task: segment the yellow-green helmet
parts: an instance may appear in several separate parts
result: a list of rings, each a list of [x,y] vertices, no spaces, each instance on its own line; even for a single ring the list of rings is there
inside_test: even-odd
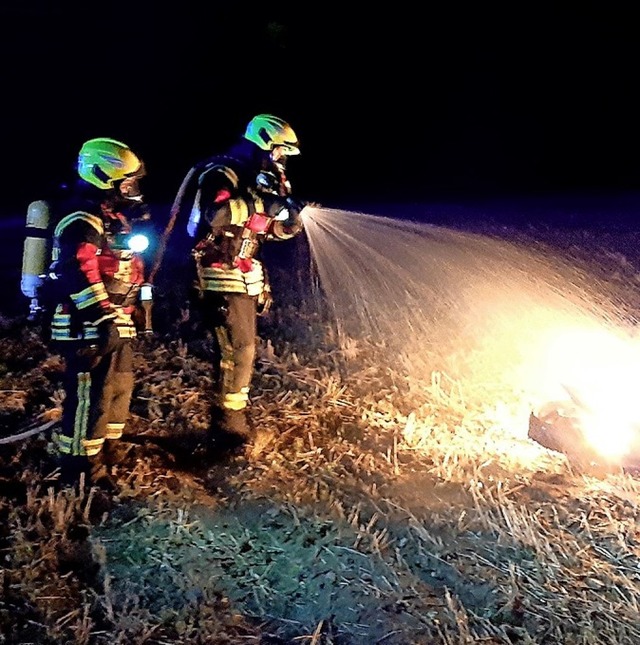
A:
[[[135,175],[142,170],[142,162],[131,150],[127,145],[114,139],[106,138],[95,138],[85,142],[79,152],[77,168],[79,176],[89,183],[101,189],[113,188],[115,182]]]
[[[254,117],[249,123],[245,132],[244,137],[266,151],[272,151],[274,147],[279,146],[283,148],[284,155],[296,155],[300,154],[298,139],[290,125],[283,120],[275,116],[267,114],[261,114]]]

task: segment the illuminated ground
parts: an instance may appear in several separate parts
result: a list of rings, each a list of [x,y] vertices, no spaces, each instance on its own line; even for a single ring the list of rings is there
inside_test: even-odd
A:
[[[640,638],[637,625],[640,584],[639,482],[613,468],[582,469],[526,438],[528,391],[479,378],[491,343],[471,343],[478,353],[451,360],[431,344],[415,361],[462,369],[455,377],[442,368],[413,373],[403,347],[378,337],[352,337],[335,330],[304,286],[306,276],[287,272],[282,279],[277,309],[260,324],[261,344],[253,403],[259,443],[246,458],[205,465],[196,448],[206,423],[207,344],[188,321],[164,327],[159,337],[140,342],[136,360],[138,379],[131,426],[117,473],[123,490],[118,499],[81,500],[45,493],[51,465],[46,436],[0,446],[3,494],[0,503],[3,566],[0,605],[0,630],[5,642],[178,643],[445,643],[579,643],[636,644]],[[59,364],[32,333],[5,318],[2,339],[2,433],[11,434],[24,419],[54,408],[59,398]],[[536,239],[552,244],[580,266],[592,265],[587,282],[613,298],[614,303],[597,302],[597,314],[610,310],[617,324],[634,316],[635,257],[620,252],[622,235],[544,229]],[[499,235],[535,247],[521,232],[498,230]],[[452,326],[431,331],[443,339],[459,336]],[[168,299],[158,309],[169,320],[177,320]],[[439,277],[460,275],[466,254],[462,251],[457,269]],[[634,233],[624,232],[624,244],[634,247]],[[466,380],[463,366],[477,367]],[[612,320],[603,320],[603,330],[611,332]]]

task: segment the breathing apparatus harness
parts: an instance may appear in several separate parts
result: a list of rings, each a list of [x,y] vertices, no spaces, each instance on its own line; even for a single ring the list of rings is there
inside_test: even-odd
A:
[[[204,266],[211,262],[225,267],[238,269],[243,273],[248,273],[253,267],[253,260],[262,242],[273,237],[273,221],[289,219],[289,212],[286,208],[276,216],[268,215],[262,197],[267,194],[290,198],[291,187],[284,172],[284,164],[273,161],[274,171],[262,170],[255,176],[255,185],[249,189],[254,208],[252,213],[242,224],[229,226],[221,231],[211,232],[198,242],[192,252],[197,276],[197,293],[202,297],[205,281],[203,275]],[[263,291],[258,297],[258,315],[267,314],[271,304],[271,292],[266,268],[262,266],[264,285]],[[194,237],[201,217],[199,200],[201,195],[196,193],[189,220],[189,233]],[[200,178],[215,166],[200,168]],[[233,171],[227,170],[232,174],[236,182],[238,178]],[[216,165],[225,159],[218,157]]]
[[[56,242],[59,231],[59,224],[51,231],[53,204],[46,200],[38,200],[30,203],[27,209],[26,232],[23,249],[21,284],[21,292],[30,300],[28,321],[45,323],[53,313],[52,309],[58,303],[61,290],[60,279],[56,269],[60,252]],[[134,227],[137,221],[149,220],[150,216],[142,201],[142,197],[137,194],[133,198],[136,210],[131,213],[137,215],[130,220],[120,213],[114,212],[115,203],[105,200],[101,206],[104,231],[109,247],[116,253],[122,253],[124,257],[142,253],[149,247],[149,237],[136,231]],[[152,333],[151,311],[152,307],[152,293],[150,285],[139,285],[139,301],[144,314],[144,333]]]

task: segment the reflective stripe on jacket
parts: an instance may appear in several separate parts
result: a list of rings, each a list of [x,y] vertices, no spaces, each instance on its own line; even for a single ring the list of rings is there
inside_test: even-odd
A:
[[[242,272],[238,267],[230,268],[226,268],[223,266],[217,266],[205,267],[201,269],[201,274],[202,288],[207,291],[234,293],[245,293],[251,296],[257,296],[261,294],[264,288],[264,273],[262,263],[256,260],[252,260],[252,266],[251,270],[247,272]]]
[[[51,338],[55,341],[86,340],[97,340],[97,325],[110,319],[115,323],[121,338],[132,338],[136,336],[135,324],[132,318],[140,286],[144,281],[144,266],[141,258],[130,251],[113,250],[110,246],[101,217],[79,210],[61,219],[55,230],[52,258],[59,285],[57,291],[60,298],[54,311],[51,323]]]

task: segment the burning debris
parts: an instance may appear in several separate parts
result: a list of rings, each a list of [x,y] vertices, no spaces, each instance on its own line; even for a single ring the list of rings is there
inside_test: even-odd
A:
[[[640,473],[640,428],[634,427],[612,414],[602,424],[601,415],[596,415],[594,411],[584,405],[576,395],[570,392],[570,400],[548,402],[536,412],[532,412],[529,419],[528,437],[546,448],[564,454],[572,465],[581,470],[596,470],[617,471],[622,470],[629,473]]]

